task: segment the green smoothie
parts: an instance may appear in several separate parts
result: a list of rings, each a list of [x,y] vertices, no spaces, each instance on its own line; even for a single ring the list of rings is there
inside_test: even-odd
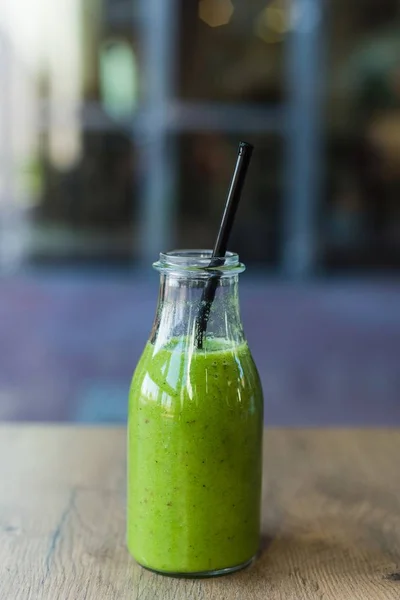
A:
[[[204,350],[198,350],[187,339],[175,339],[159,349],[148,343],[136,369],[131,386],[128,422],[128,483],[127,538],[129,550],[140,564],[155,570],[173,573],[197,573],[213,571],[244,564],[256,554],[259,545],[263,400],[259,377],[247,344],[233,346],[222,340],[205,341]]]

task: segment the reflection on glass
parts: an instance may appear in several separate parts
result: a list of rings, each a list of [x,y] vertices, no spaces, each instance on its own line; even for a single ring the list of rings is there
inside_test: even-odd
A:
[[[50,159],[54,166],[65,171],[77,163],[82,152],[79,112],[82,94],[81,84],[82,48],[80,33],[80,0],[58,0],[50,3],[46,8],[47,27],[45,33],[47,40],[47,55],[45,59],[48,65],[49,115],[49,153]]]
[[[289,2],[286,0],[273,0],[260,12],[255,21],[255,32],[264,42],[271,44],[282,42],[289,29]]]
[[[200,0],[199,5],[198,13],[201,20],[211,27],[216,27],[228,24],[234,10],[231,0]]]
[[[132,115],[137,105],[138,99],[138,85],[137,62],[130,44],[124,41],[116,39],[107,40],[102,47],[100,53],[100,65],[102,97],[105,108],[110,115],[117,119],[127,118]]]

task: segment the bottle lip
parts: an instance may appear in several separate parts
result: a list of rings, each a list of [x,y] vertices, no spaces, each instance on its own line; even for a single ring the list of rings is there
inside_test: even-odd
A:
[[[221,277],[231,276],[245,271],[245,265],[239,262],[239,257],[237,253],[228,251],[225,255],[223,264],[212,264],[212,250],[208,249],[178,249],[167,252],[160,253],[159,261],[153,263],[153,267],[157,270],[163,272],[183,273],[187,275],[192,273],[197,276],[203,276],[208,277],[213,274],[217,274]]]

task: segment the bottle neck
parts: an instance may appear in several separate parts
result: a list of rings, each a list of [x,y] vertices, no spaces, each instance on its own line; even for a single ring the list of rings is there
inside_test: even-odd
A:
[[[157,309],[150,340],[155,346],[160,347],[165,345],[176,339],[182,340],[186,346],[199,347],[199,328],[204,327],[201,316],[204,311],[204,291],[211,278],[197,277],[192,275],[162,272],[160,278],[160,286]],[[207,315],[206,329],[201,331],[201,347],[206,348],[210,340],[219,340],[228,346],[238,345],[245,340],[240,315],[238,285],[238,273],[227,276],[214,278],[215,293]]]

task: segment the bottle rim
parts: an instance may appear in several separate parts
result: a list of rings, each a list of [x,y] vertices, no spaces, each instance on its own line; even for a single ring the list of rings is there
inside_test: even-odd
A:
[[[186,275],[190,274],[207,277],[214,274],[222,277],[226,277],[238,274],[245,270],[245,265],[239,261],[239,257],[237,253],[228,251],[225,255],[223,264],[212,264],[212,250],[208,249],[178,249],[167,252],[162,252],[157,262],[153,263],[153,267],[160,272],[176,273],[177,274],[181,273]]]

